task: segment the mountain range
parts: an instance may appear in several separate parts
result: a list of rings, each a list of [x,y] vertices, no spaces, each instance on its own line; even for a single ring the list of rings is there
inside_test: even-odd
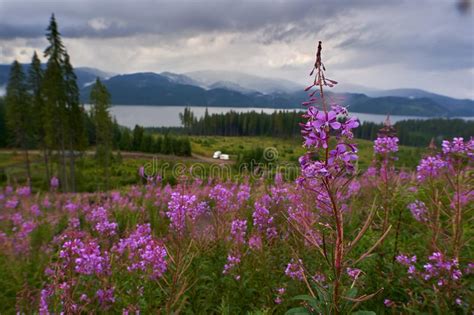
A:
[[[118,75],[87,67],[77,67],[75,71],[80,89],[82,102],[88,103],[91,86],[97,77],[101,78],[112,96],[112,105],[150,105],[161,106],[168,105],[244,107],[293,108],[301,108],[301,103],[307,99],[307,94],[300,85],[289,80],[269,78],[229,71],[198,71],[179,74],[168,72],[157,73],[145,72]],[[469,99],[458,99],[417,89],[378,90],[354,85],[344,85],[326,94],[333,101],[350,107],[351,112],[381,114],[448,117],[453,116],[474,116],[474,101]],[[0,95],[5,87],[8,80],[10,65],[0,65]]]

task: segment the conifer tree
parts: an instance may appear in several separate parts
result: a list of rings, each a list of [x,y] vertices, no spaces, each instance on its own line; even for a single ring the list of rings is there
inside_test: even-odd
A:
[[[77,78],[70,62],[70,58],[66,51],[64,58],[64,74],[66,98],[66,107],[67,123],[65,132],[68,139],[67,143],[69,151],[69,169],[71,190],[75,191],[76,186],[75,163],[76,154],[85,150],[87,146],[87,137],[83,119],[84,111],[79,100],[79,89],[77,83]]]
[[[31,108],[33,113],[32,126],[35,137],[35,140],[39,147],[43,152],[46,180],[51,178],[49,160],[50,151],[46,143],[45,138],[44,117],[45,113],[42,87],[44,75],[43,69],[41,67],[41,62],[35,50],[29,70],[28,79],[28,87],[31,97]]]
[[[0,147],[6,147],[8,143],[8,139],[9,137],[7,128],[6,123],[5,102],[4,97],[0,97]]]
[[[132,150],[137,151],[139,151],[141,145],[144,132],[144,128],[137,125],[136,124],[133,130],[133,131]]]
[[[68,191],[69,189],[66,167],[66,126],[67,122],[66,99],[66,86],[63,74],[64,72],[63,67],[65,51],[54,15],[53,13],[47,32],[47,38],[49,45],[44,52],[44,56],[48,58],[43,84],[44,106],[44,116],[45,140],[47,147],[58,150],[60,161],[61,187],[63,191]]]
[[[16,61],[14,61],[11,67],[10,75],[8,83],[5,103],[6,101],[6,116],[7,126],[11,133],[14,146],[19,147],[24,151],[25,157],[25,166],[27,174],[27,178],[28,184],[30,184],[31,174],[28,149],[30,148],[32,141],[32,133],[33,131],[31,121],[32,113],[30,104],[31,104],[27,90],[25,75],[20,64]]]
[[[95,83],[91,90],[90,99],[92,106],[92,110],[95,123],[96,133],[96,156],[100,164],[103,168],[105,177],[106,189],[109,189],[109,168],[112,145],[112,131],[113,123],[109,113],[110,103],[110,95],[105,86],[101,82],[98,77]]]

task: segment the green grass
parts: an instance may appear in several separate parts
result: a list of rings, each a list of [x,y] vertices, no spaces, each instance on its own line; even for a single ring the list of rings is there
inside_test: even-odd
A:
[[[281,162],[297,162],[299,157],[305,153],[305,149],[302,146],[302,142],[301,138],[290,138],[286,139],[267,137],[235,137],[213,136],[193,136],[191,139],[193,153],[209,157],[211,157],[215,151],[221,151],[230,155],[235,160],[237,156],[245,151],[258,147],[263,148],[275,148],[278,153],[278,160]],[[423,149],[414,147],[400,146],[400,150],[397,154],[399,158],[395,165],[398,167],[404,167],[414,169],[423,153]],[[356,139],[359,151],[359,168],[366,169],[373,159],[373,142],[368,140]]]
[[[297,165],[298,158],[305,152],[300,138],[290,138],[286,139],[267,137],[234,137],[212,136],[192,136],[191,141],[193,154],[210,158],[216,150],[230,155],[233,162],[237,161],[239,155],[256,148],[271,148],[278,156],[277,162],[286,165]],[[210,172],[211,165],[208,160],[203,160],[159,155],[157,159],[152,159],[153,154],[148,157],[135,157],[125,156],[119,157],[115,155],[110,170],[110,189],[115,189],[140,182],[138,171],[139,167],[145,165],[151,165],[156,174],[160,174],[166,182],[175,183],[179,173],[176,168],[184,166],[187,168],[198,163],[202,172],[196,174],[203,178],[215,173]],[[77,160],[77,191],[84,192],[105,191],[105,175],[93,156],[89,155]],[[0,185],[21,183],[25,183],[26,175],[24,164],[24,155],[19,151],[13,152],[0,151]],[[45,170],[41,158],[36,151],[30,154],[32,174],[32,184],[35,189],[48,190],[48,181],[45,177]],[[401,146],[396,163],[397,168],[414,169],[423,153],[423,149],[412,147]],[[373,145],[371,141],[356,139],[359,150],[359,168],[363,170],[369,166],[373,158]],[[53,172],[57,177],[60,171],[56,162]],[[224,172],[221,176],[228,176]]]

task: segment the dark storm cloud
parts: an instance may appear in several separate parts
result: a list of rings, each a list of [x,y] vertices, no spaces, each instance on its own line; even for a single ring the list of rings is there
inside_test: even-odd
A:
[[[46,19],[54,11],[59,21],[63,34],[68,37],[119,37],[140,34],[156,33],[171,36],[177,34],[216,31],[252,31],[265,28],[276,29],[288,23],[295,23],[294,31],[308,32],[303,26],[310,20],[315,25],[321,25],[335,15],[354,7],[379,6],[381,1],[342,1],[322,2],[311,0],[272,1],[268,0],[261,1],[249,0],[238,1],[228,0],[213,1],[209,0],[161,1],[152,0],[132,1],[103,0],[99,1],[84,0],[60,1],[11,1],[0,2],[0,38],[33,37],[43,36],[47,25]],[[273,32],[276,41],[292,33]],[[267,33],[266,41],[272,40],[271,33]]]

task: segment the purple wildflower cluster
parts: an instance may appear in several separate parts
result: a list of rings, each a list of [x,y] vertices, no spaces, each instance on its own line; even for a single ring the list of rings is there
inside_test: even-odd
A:
[[[329,149],[329,139],[332,133],[337,141],[336,147],[328,151],[328,155],[326,161],[314,161],[312,158],[312,153],[308,153],[300,158],[303,176],[308,179],[324,177],[333,177],[343,169],[349,172],[353,172],[354,168],[353,162],[357,159],[357,149],[355,144],[347,141],[353,138],[352,129],[358,127],[359,123],[356,118],[350,117],[346,109],[338,105],[334,105],[331,110],[327,112],[320,110],[313,106],[310,106],[304,116],[308,121],[302,127],[302,132],[305,147],[310,150],[319,149]],[[337,120],[338,116],[341,122]]]
[[[450,259],[448,258],[440,252],[434,252],[428,257],[428,261],[421,270],[417,270],[415,264],[417,260],[416,256],[408,257],[402,254],[396,257],[397,262],[407,267],[408,267],[407,271],[411,278],[417,277],[425,281],[432,281],[439,287],[446,287],[460,281],[463,275],[458,262],[457,258]]]
[[[241,220],[235,219],[237,220],[232,221],[231,228],[231,232],[232,240],[237,244],[243,244],[245,243],[245,239],[247,228],[247,220]]]
[[[228,274],[232,271],[240,264],[241,260],[241,259],[240,255],[236,254],[237,255],[229,254],[227,257],[227,261],[225,265],[222,273],[227,275]],[[240,276],[238,275],[235,276],[236,280],[240,280]]]
[[[224,213],[229,211],[233,211],[237,209],[236,207],[237,205],[234,201],[234,194],[232,190],[220,184],[213,187],[209,193],[209,197],[214,200],[217,210]],[[244,199],[246,197],[245,191],[241,194],[240,198]]]
[[[275,304],[280,304],[284,301],[283,300],[282,298],[286,291],[286,288],[282,287],[280,288],[279,288],[275,291],[277,292],[276,296],[274,300]]]
[[[301,259],[296,260],[296,262],[293,258],[290,263],[288,263],[286,268],[285,270],[285,274],[292,279],[302,281],[304,278],[304,272],[303,263]]]
[[[447,168],[448,164],[447,162],[443,160],[440,156],[428,156],[422,159],[417,167],[417,179],[422,182],[427,179],[433,179],[439,176],[443,170]]]
[[[421,222],[425,222],[428,220],[427,215],[427,208],[424,202],[417,200],[414,202],[409,204],[407,207],[410,211],[412,215],[417,221]]]
[[[252,215],[253,219],[253,224],[257,229],[260,233],[264,233],[269,240],[277,236],[278,233],[274,224],[274,217],[270,213],[270,209],[271,199],[269,195],[264,195],[260,200],[256,201],[254,206],[254,210]]]
[[[115,302],[114,289],[115,288],[108,288],[106,289],[101,289],[97,290],[96,295],[98,299],[100,305],[104,306],[106,307]]]
[[[65,241],[60,252],[59,256],[63,262],[63,267],[66,268],[71,264],[76,272],[83,275],[106,275],[110,273],[109,256],[107,250],[102,253],[100,247],[95,240],[92,240],[84,242],[79,239],[74,239]]]
[[[374,142],[374,152],[377,154],[384,154],[398,152],[398,145],[399,139],[396,137],[378,137]]]
[[[153,238],[151,234],[151,228],[149,224],[144,224],[142,225],[137,225],[136,230],[126,238],[120,240],[115,249],[113,250],[121,255],[127,255],[128,267],[126,268],[130,271],[140,270],[149,274],[150,278],[155,279],[162,277],[167,268],[167,260],[166,262],[167,253],[166,249],[155,240]]]
[[[90,222],[94,224],[95,230],[100,233],[107,236],[111,236],[115,235],[118,225],[114,222],[110,222],[108,218],[108,214],[107,210],[103,207],[97,207],[91,211],[87,217]]]
[[[168,203],[168,210],[166,214],[170,220],[170,228],[180,234],[184,232],[186,225],[186,220],[188,219],[194,223],[199,217],[207,212],[208,208],[206,202],[198,202],[196,195],[190,195],[182,194],[178,192],[173,192],[171,195],[171,199]]]
[[[474,138],[472,138],[468,141],[464,142],[464,138],[460,137],[455,137],[452,141],[444,140],[442,143],[442,150],[444,154],[465,154],[471,158],[474,158]]]

